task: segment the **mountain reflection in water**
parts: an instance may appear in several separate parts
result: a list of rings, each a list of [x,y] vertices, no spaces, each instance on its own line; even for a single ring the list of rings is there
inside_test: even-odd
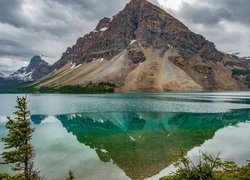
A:
[[[77,140],[95,150],[100,160],[104,162],[112,162],[124,171],[129,178],[133,179],[144,179],[157,174],[172,163],[170,155],[170,151],[178,151],[181,145],[184,149],[189,150],[204,143],[207,139],[212,139],[216,131],[224,127],[231,125],[235,125],[240,122],[244,122],[249,119],[249,110],[240,109],[242,110],[233,110],[227,113],[216,113],[212,114],[198,113],[114,113],[85,113],[60,115],[56,116],[66,130],[76,136]],[[41,123],[47,116],[38,115],[34,115],[30,117],[34,123]]]

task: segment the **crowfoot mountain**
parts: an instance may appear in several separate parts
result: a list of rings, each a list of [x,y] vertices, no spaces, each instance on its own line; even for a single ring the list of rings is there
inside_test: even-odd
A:
[[[38,80],[47,75],[51,72],[52,67],[44,60],[41,58],[44,58],[44,56],[36,55],[32,57],[28,66],[27,67],[23,67],[19,69],[13,73],[9,75],[2,75],[0,71],[0,90],[5,91],[7,91],[13,88],[20,87],[18,86],[23,86],[31,82]]]
[[[84,87],[90,84],[109,83],[115,85],[117,92],[153,92],[176,91],[192,91],[215,90],[238,90],[247,88],[247,74],[242,75],[238,74],[233,75],[233,70],[248,71],[249,67],[248,63],[235,56],[232,56],[218,51],[213,43],[205,39],[202,35],[196,34],[188,29],[184,24],[163,10],[156,6],[145,0],[133,0],[127,4],[125,8],[116,15],[111,18],[106,17],[101,20],[93,31],[78,39],[76,43],[73,47],[69,47],[59,60],[52,67],[53,72],[39,81],[33,84],[37,89],[47,87],[56,89],[67,86],[79,86]]]
[[[32,57],[28,66],[27,67],[23,67],[19,69],[15,72],[10,75],[9,78],[14,79],[16,79],[22,81],[34,81],[38,80],[47,75],[50,73],[51,69],[50,65],[44,60],[42,58],[44,57],[40,55],[36,55]]]

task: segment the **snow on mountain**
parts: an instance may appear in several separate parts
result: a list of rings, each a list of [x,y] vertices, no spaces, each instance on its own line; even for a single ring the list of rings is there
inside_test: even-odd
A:
[[[228,54],[235,56],[240,56],[241,54],[241,52],[237,51],[229,51]]]
[[[7,75],[1,72],[0,73],[0,77],[4,78],[4,77],[8,76]]]
[[[46,59],[46,56],[40,55],[35,55],[37,56],[33,56],[28,66],[27,67],[23,67],[19,69],[15,72],[8,76],[9,79],[13,79],[22,81],[26,82],[33,81],[37,80],[41,78],[49,73],[51,69],[49,64],[44,60],[42,59]]]
[[[8,76],[10,77],[7,78],[19,80],[27,82],[29,81],[33,81],[32,76],[33,71],[27,72],[27,67],[23,67],[21,68],[12,74]]]
[[[240,58],[247,61],[250,61],[250,56],[247,56],[245,57]]]

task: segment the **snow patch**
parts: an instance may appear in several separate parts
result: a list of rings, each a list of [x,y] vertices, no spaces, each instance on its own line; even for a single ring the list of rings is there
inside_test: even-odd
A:
[[[136,41],[137,40],[131,40],[130,45],[134,44]]]
[[[100,151],[104,153],[108,153],[108,151],[104,149],[100,149]]]
[[[250,57],[248,56],[246,57],[242,57],[242,59],[244,59],[248,61],[249,59],[250,61]]]
[[[174,47],[169,44],[167,44],[169,48],[173,49],[172,48]]]
[[[11,78],[15,78],[19,80],[28,81],[33,81],[32,77],[33,71],[29,72],[17,73],[15,73],[9,76]]]
[[[66,117],[71,120],[72,120],[76,118],[78,116],[75,114],[71,114]]]
[[[76,66],[75,62],[71,67],[70,69],[74,69]],[[72,63],[71,62],[71,64],[72,64]]]
[[[0,73],[0,77],[7,77],[7,75],[1,72]]]
[[[136,141],[136,139],[131,136],[130,137],[131,141]]]
[[[80,64],[76,66],[75,69],[80,67],[82,64]]]
[[[103,125],[104,121],[102,118],[93,118],[93,122],[96,123],[102,123]]]
[[[105,27],[103,28],[101,28],[100,31],[103,32],[107,30],[109,28]]]
[[[69,63],[73,66],[70,67],[70,69],[75,69],[79,68],[82,64],[76,65],[76,63],[71,63],[73,62]]]

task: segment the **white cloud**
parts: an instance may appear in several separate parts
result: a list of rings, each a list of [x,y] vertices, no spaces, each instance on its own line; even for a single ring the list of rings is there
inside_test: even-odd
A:
[[[21,67],[27,66],[29,64],[24,60],[26,59],[21,59],[18,57],[0,57],[0,71],[4,72],[9,74],[10,72],[15,71]]]

